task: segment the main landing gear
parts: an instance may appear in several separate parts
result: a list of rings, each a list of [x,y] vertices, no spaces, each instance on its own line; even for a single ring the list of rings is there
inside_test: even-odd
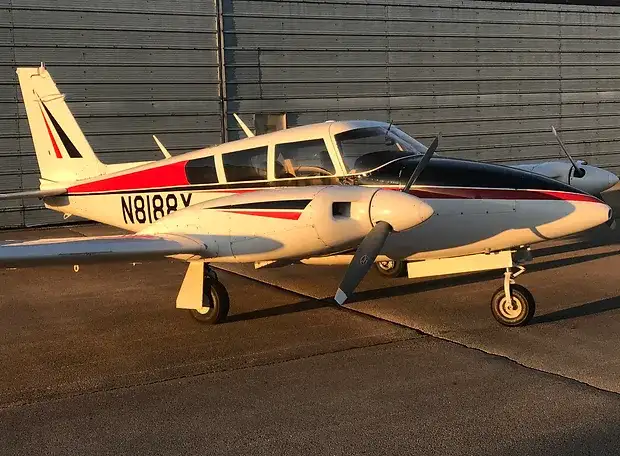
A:
[[[197,309],[190,309],[189,311],[192,317],[201,323],[212,324],[216,324],[225,320],[229,311],[229,297],[226,289],[218,279],[216,273],[208,266],[206,266],[203,282],[203,293],[202,306]]]
[[[392,260],[376,263],[376,267],[379,273],[386,277],[398,277],[405,274],[410,278],[424,278],[454,274],[475,272],[499,269],[505,269],[503,285],[493,293],[491,301],[491,309],[493,317],[501,324],[507,326],[522,326],[527,324],[532,318],[535,312],[535,301],[531,293],[524,287],[515,283],[515,279],[525,271],[523,264],[532,260],[530,251],[525,246],[517,249],[458,257],[425,260],[411,262]]]
[[[187,272],[177,299],[177,308],[188,309],[192,317],[199,322],[207,324],[216,324],[225,320],[229,311],[229,297],[225,287],[219,281],[214,270],[204,263],[200,262],[190,262]]]
[[[388,260],[375,263],[375,267],[380,274],[385,277],[392,278],[405,277],[407,274],[407,262],[400,260]]]

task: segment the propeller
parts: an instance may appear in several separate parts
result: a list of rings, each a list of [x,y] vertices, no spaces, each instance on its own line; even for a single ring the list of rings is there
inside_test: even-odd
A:
[[[407,195],[410,189],[427,165],[438,146],[440,136],[438,135],[417,165],[397,198],[391,190],[379,190],[373,197],[370,210],[370,215],[373,223],[378,216],[380,220],[376,221],[374,226],[361,242],[341,282],[334,298],[340,306],[352,295],[355,289],[368,272],[385,243],[390,233],[396,229],[400,231],[410,228],[424,221],[433,214],[433,209],[418,198]],[[405,206],[412,215],[408,215],[401,211],[395,211]],[[411,202],[415,203],[413,208]]]
[[[406,184],[402,190],[403,192],[407,193],[418,178],[427,165],[438,146],[440,134],[435,137],[435,138],[414,170]]]
[[[562,150],[566,155],[572,164],[574,171],[573,176],[577,178],[581,178],[585,176],[586,172],[583,168],[579,167],[567,150],[564,145],[557,132],[554,126],[551,126],[552,131]]]

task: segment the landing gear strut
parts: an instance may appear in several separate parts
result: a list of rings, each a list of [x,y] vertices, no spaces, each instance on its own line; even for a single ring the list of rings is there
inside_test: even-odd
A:
[[[516,284],[514,279],[525,271],[524,266],[517,266],[517,271],[512,273],[512,268],[506,268],[504,275],[504,282],[503,286],[496,290],[491,299],[491,308],[493,316],[500,324],[511,327],[526,325],[531,319],[535,312],[535,301],[528,289],[521,285]],[[508,295],[511,298],[507,299]]]
[[[212,324],[216,324],[225,320],[229,311],[229,299],[228,294],[225,288],[218,279],[215,271],[203,262],[190,262],[178,296],[176,304],[177,308],[188,309],[192,317],[201,323]]]
[[[219,281],[215,272],[208,266],[206,265],[203,282],[203,293],[202,306],[197,309],[190,309],[189,311],[192,317],[201,323],[212,324],[216,324],[225,320],[229,311],[229,297],[226,289]]]

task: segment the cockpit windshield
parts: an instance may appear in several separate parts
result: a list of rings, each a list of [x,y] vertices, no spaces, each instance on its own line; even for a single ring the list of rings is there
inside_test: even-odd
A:
[[[334,135],[348,173],[359,173],[374,169],[386,163],[405,156],[422,154],[427,150],[424,146],[394,126],[389,127],[372,127],[356,129]]]

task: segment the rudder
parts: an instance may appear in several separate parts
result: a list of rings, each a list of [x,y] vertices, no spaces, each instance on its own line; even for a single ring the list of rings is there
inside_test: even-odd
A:
[[[106,173],[106,166],[99,161],[64,100],[64,95],[59,92],[51,76],[43,66],[35,68],[29,67],[16,69],[26,110],[28,121],[41,174],[42,180],[57,182],[72,182],[101,175]]]

